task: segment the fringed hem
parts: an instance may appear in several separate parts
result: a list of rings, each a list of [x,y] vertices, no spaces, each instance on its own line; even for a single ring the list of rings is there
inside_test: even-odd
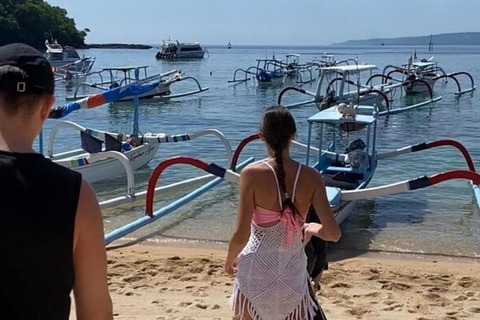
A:
[[[235,284],[231,299],[231,305],[234,318],[238,320],[245,320],[245,310],[252,319],[253,320],[267,320],[267,318],[262,318],[252,304],[241,291],[237,284]],[[307,289],[301,302],[287,317],[281,320],[312,320],[320,309],[315,298],[310,294],[309,285],[307,282]]]

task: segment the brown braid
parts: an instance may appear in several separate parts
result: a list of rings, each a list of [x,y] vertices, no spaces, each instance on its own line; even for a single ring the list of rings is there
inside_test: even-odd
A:
[[[269,146],[273,149],[276,166],[276,171],[280,188],[281,194],[284,198],[282,202],[282,212],[287,208],[291,209],[294,215],[299,213],[286,189],[285,178],[285,172],[283,164],[282,155],[283,151],[288,147],[288,143],[291,137],[296,131],[296,125],[293,117],[287,109],[281,106],[274,106],[266,109],[263,115],[262,122],[260,130]]]

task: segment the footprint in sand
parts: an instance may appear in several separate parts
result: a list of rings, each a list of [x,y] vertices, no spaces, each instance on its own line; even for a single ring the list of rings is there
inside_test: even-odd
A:
[[[341,282],[337,283],[333,283],[335,284],[331,285],[331,288],[349,288],[353,287],[349,284]]]
[[[471,281],[460,281],[459,280],[458,285],[464,288],[468,288],[472,286],[473,282]]]
[[[178,280],[181,281],[193,281],[198,279],[198,277],[196,276],[186,276],[182,277]]]
[[[401,283],[389,283],[382,285],[381,289],[390,290],[395,290],[393,289],[400,290],[405,290],[411,288],[411,286],[407,284]]]
[[[206,304],[201,303],[197,303],[196,305],[195,303],[195,307],[200,308],[198,309],[202,309],[204,310],[208,308],[208,305]]]
[[[178,261],[182,259],[178,256],[174,256],[172,257],[167,258],[168,260],[173,261]]]
[[[370,292],[372,293],[368,293],[363,296],[367,297],[377,297],[382,293],[378,292]]]
[[[394,304],[384,308],[383,310],[385,311],[402,310],[402,308],[405,306],[402,304]]]
[[[440,299],[441,296],[439,294],[435,293],[428,293],[424,295],[425,297],[429,299],[434,300]]]
[[[453,299],[455,301],[464,301],[468,299],[466,296],[462,295],[460,295]]]
[[[193,302],[179,302],[177,305],[177,306],[182,307],[187,307],[193,304],[191,303]]]
[[[130,275],[120,279],[124,282],[130,283],[132,282],[136,282],[145,279],[145,277],[144,276],[136,275]]]
[[[348,309],[348,313],[358,318],[363,318],[363,317],[366,313],[370,313],[372,310],[367,307],[361,306],[356,306],[358,307]]]
[[[471,312],[476,313],[480,313],[480,307],[472,307],[468,310]]]
[[[449,289],[445,287],[433,286],[426,290],[429,292],[437,292],[444,293],[448,291]]]

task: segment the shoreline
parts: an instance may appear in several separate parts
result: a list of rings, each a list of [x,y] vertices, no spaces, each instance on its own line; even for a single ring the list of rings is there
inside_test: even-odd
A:
[[[146,50],[154,48],[153,46],[140,44],[132,44],[112,43],[107,43],[105,44],[86,44],[86,48],[89,49],[137,49]]]
[[[331,244],[328,251],[329,261],[336,262],[340,262],[343,260],[355,258],[367,258],[391,260],[419,261],[444,262],[480,263],[480,257],[455,255],[436,253],[406,252],[398,251],[378,250],[374,249],[370,250],[353,249],[338,247],[334,244]],[[168,249],[174,248],[183,249],[188,249],[212,252],[216,254],[226,253],[228,248],[228,241],[201,240],[197,240],[178,238],[159,237],[151,238],[134,238],[124,237],[107,246],[107,251],[121,249],[138,246],[153,247],[162,247]]]
[[[321,282],[322,290],[317,296],[328,319],[386,319],[424,320],[449,319],[480,319],[480,309],[477,304],[480,299],[480,261],[468,261],[464,259],[452,261],[412,258],[408,259],[389,256],[380,258],[376,255],[366,254],[344,259],[337,251],[331,255],[329,270],[325,271]],[[107,251],[109,286],[114,306],[115,320],[145,320],[149,319],[168,320],[216,320],[231,319],[229,300],[234,280],[223,271],[223,265],[227,250],[220,248],[201,248],[189,246],[187,242],[177,243],[143,242],[128,246],[121,241],[109,246]],[[69,319],[75,319],[74,312]]]

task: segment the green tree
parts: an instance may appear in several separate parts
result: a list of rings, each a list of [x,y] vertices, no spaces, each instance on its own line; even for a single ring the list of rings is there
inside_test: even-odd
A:
[[[62,44],[80,47],[85,45],[84,40],[90,29],[77,30],[74,19],[69,18],[66,10],[56,6],[52,6],[42,0],[0,0],[0,46],[14,42],[20,42],[28,44],[38,48],[43,48],[45,39],[52,37]]]

